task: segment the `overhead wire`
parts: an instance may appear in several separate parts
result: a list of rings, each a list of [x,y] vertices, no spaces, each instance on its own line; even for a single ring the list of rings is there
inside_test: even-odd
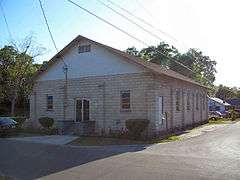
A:
[[[156,30],[164,34],[170,38],[178,42],[179,42],[181,41],[179,41],[171,35],[159,29],[158,29],[153,25],[148,22],[144,19],[135,15],[134,13],[130,11],[116,3],[111,0],[105,0],[107,1],[113,5],[114,6],[120,9],[133,17],[137,19],[143,23],[149,26],[155,30]],[[108,5],[107,5],[100,0],[95,0],[97,1],[104,5],[105,7],[109,8],[115,12],[115,13],[120,14],[122,14],[117,11],[118,10],[115,10]],[[197,63],[200,63],[198,62],[197,62],[195,58],[189,55],[186,55],[189,57],[194,61]],[[127,21],[129,18],[123,15],[121,16],[124,18],[128,18]],[[133,21],[133,23],[139,25],[137,26],[142,26],[136,23],[132,20],[130,21]],[[186,47],[185,43],[181,42],[184,46]],[[211,81],[204,77],[202,77],[209,81]],[[141,3],[137,0],[135,1],[139,3]],[[142,5],[140,6],[145,9]],[[153,16],[152,13],[151,16]],[[147,32],[149,32],[148,29]],[[160,39],[161,41],[161,38]]]
[[[119,27],[106,20],[103,18],[102,18],[94,13],[85,8],[81,6],[75,2],[71,0],[65,0],[67,1],[78,7],[88,13],[92,15],[102,21],[118,30],[132,38],[137,41],[146,46],[149,46],[147,47],[154,49],[149,44],[145,42],[131,34]],[[183,64],[175,60],[171,57],[170,57],[163,53],[157,50],[157,52],[158,52],[167,58],[173,60],[178,64],[181,65],[187,69],[193,72],[192,70]]]
[[[59,52],[57,46],[53,37],[53,35],[50,29],[50,28],[46,15],[43,7],[42,2],[41,0],[38,0],[40,5],[41,11],[43,15],[45,22],[46,25],[50,36],[52,42],[57,53]]]
[[[111,26],[125,34],[133,39],[146,46],[156,51],[167,58],[167,59],[171,60],[180,65],[186,69],[190,71],[195,74],[197,72],[195,72],[191,69],[185,65],[179,62],[178,61],[178,60],[163,53],[162,52],[151,47],[151,45],[150,45],[144,41],[143,41],[140,39],[129,33],[116,25],[115,25],[109,21],[108,21],[103,18],[99,16],[87,9],[75,2],[71,0],[65,0],[72,4],[81,9],[89,14],[90,14],[98,19]],[[205,79],[209,81],[207,78],[203,77]]]
[[[4,11],[2,4],[2,1],[0,1],[0,8],[5,22],[6,26],[9,36],[10,40],[13,40],[13,37],[8,23],[5,12]]]

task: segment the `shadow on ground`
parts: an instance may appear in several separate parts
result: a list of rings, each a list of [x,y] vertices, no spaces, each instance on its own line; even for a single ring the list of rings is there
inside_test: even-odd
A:
[[[4,139],[0,139],[0,172],[7,176],[14,177],[18,179],[34,179],[71,168],[77,166],[93,161],[124,153],[130,152],[134,152],[143,150],[147,147],[145,145],[127,146],[116,146],[94,147],[76,147],[64,146],[41,144],[9,140]]]

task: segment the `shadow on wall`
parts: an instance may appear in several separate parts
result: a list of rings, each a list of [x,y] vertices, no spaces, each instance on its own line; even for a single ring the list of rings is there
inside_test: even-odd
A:
[[[125,146],[114,146],[92,147],[80,147],[60,146],[41,144],[31,143],[12,141],[0,140],[1,145],[0,152],[0,170],[4,175],[17,178],[18,179],[35,179],[65,170],[71,168],[93,161],[110,157],[128,152],[134,152],[144,150],[147,146],[143,145]]]

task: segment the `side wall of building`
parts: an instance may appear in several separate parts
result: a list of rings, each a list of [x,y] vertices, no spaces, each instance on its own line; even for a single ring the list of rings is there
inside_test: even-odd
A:
[[[75,113],[76,99],[80,99],[85,98],[90,100],[90,120],[96,121],[96,133],[100,133],[103,131],[107,133],[110,131],[121,130],[125,128],[125,120],[133,118],[149,119],[151,123],[148,130],[151,134],[173,129],[177,128],[180,129],[193,124],[202,122],[206,120],[208,112],[207,104],[207,100],[202,100],[207,97],[206,95],[206,91],[200,87],[164,76],[154,76],[149,73],[135,73],[137,74],[132,74],[105,76],[91,77],[72,79],[68,81],[68,85],[66,117],[66,121],[75,121]],[[64,91],[64,80],[52,80],[50,81],[42,81],[36,83],[30,100],[31,117],[34,127],[39,127],[38,119],[45,116],[52,117],[55,121],[55,125],[64,119],[63,111]],[[120,103],[120,91],[130,91],[130,99],[131,107],[130,111],[122,111]],[[159,119],[158,114],[158,97],[163,96],[163,115],[164,119]],[[47,95],[53,95],[53,110],[48,112],[47,108]],[[176,109],[176,91],[180,92],[179,110]],[[190,93],[190,110],[187,109],[187,94]],[[196,93],[199,97],[198,110],[196,107]]]
[[[153,81],[151,75],[147,73],[137,73],[135,74],[116,75],[108,76],[102,76],[81,78],[68,80],[68,85],[66,117],[66,121],[75,121],[75,113],[76,99],[80,99],[85,98],[90,100],[90,120],[96,121],[96,133],[101,133],[104,129],[106,133],[111,130],[120,130],[125,127],[125,120],[133,118],[148,119],[148,94],[150,89],[149,83]],[[35,127],[39,127],[38,120],[40,117],[47,116],[55,119],[55,126],[57,122],[63,120],[64,80],[52,80],[50,81],[42,81],[35,84],[31,98],[31,118]],[[130,91],[130,102],[131,106],[130,111],[122,111],[121,106],[120,91]],[[47,95],[53,95],[53,111],[48,111],[46,107],[47,99]],[[154,119],[150,119],[151,121],[150,128],[154,128]]]
[[[163,114],[164,120],[162,121],[157,117],[158,113],[151,113],[156,116],[156,131],[162,131],[174,129],[180,129],[196,124],[201,123],[207,120],[208,118],[207,95],[207,90],[198,86],[171,78],[164,76],[155,76],[152,86],[155,93],[155,96],[152,101],[151,106],[152,111],[157,110],[158,104],[157,97],[162,96],[163,98]],[[176,100],[177,102],[177,93],[178,91],[180,96],[179,99],[179,109],[177,109]],[[198,95],[198,100],[196,99]]]

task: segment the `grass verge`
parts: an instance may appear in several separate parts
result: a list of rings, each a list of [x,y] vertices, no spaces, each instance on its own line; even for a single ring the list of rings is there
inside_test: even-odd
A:
[[[79,137],[79,138],[71,142],[70,145],[74,145],[89,146],[96,146],[113,145],[123,145],[140,144],[146,144],[146,142],[145,141],[141,141],[125,139],[112,138],[100,137]]]
[[[80,137],[77,139],[71,142],[70,145],[88,146],[97,146],[114,145],[139,145],[150,144],[163,143],[177,141],[181,140],[181,138],[179,136],[173,135],[168,137],[164,139],[156,139],[143,141],[137,140],[122,139],[114,138],[96,137]]]
[[[209,120],[207,124],[207,125],[220,124],[225,124],[232,123],[232,120],[229,118],[224,118],[220,119],[214,120]]]

